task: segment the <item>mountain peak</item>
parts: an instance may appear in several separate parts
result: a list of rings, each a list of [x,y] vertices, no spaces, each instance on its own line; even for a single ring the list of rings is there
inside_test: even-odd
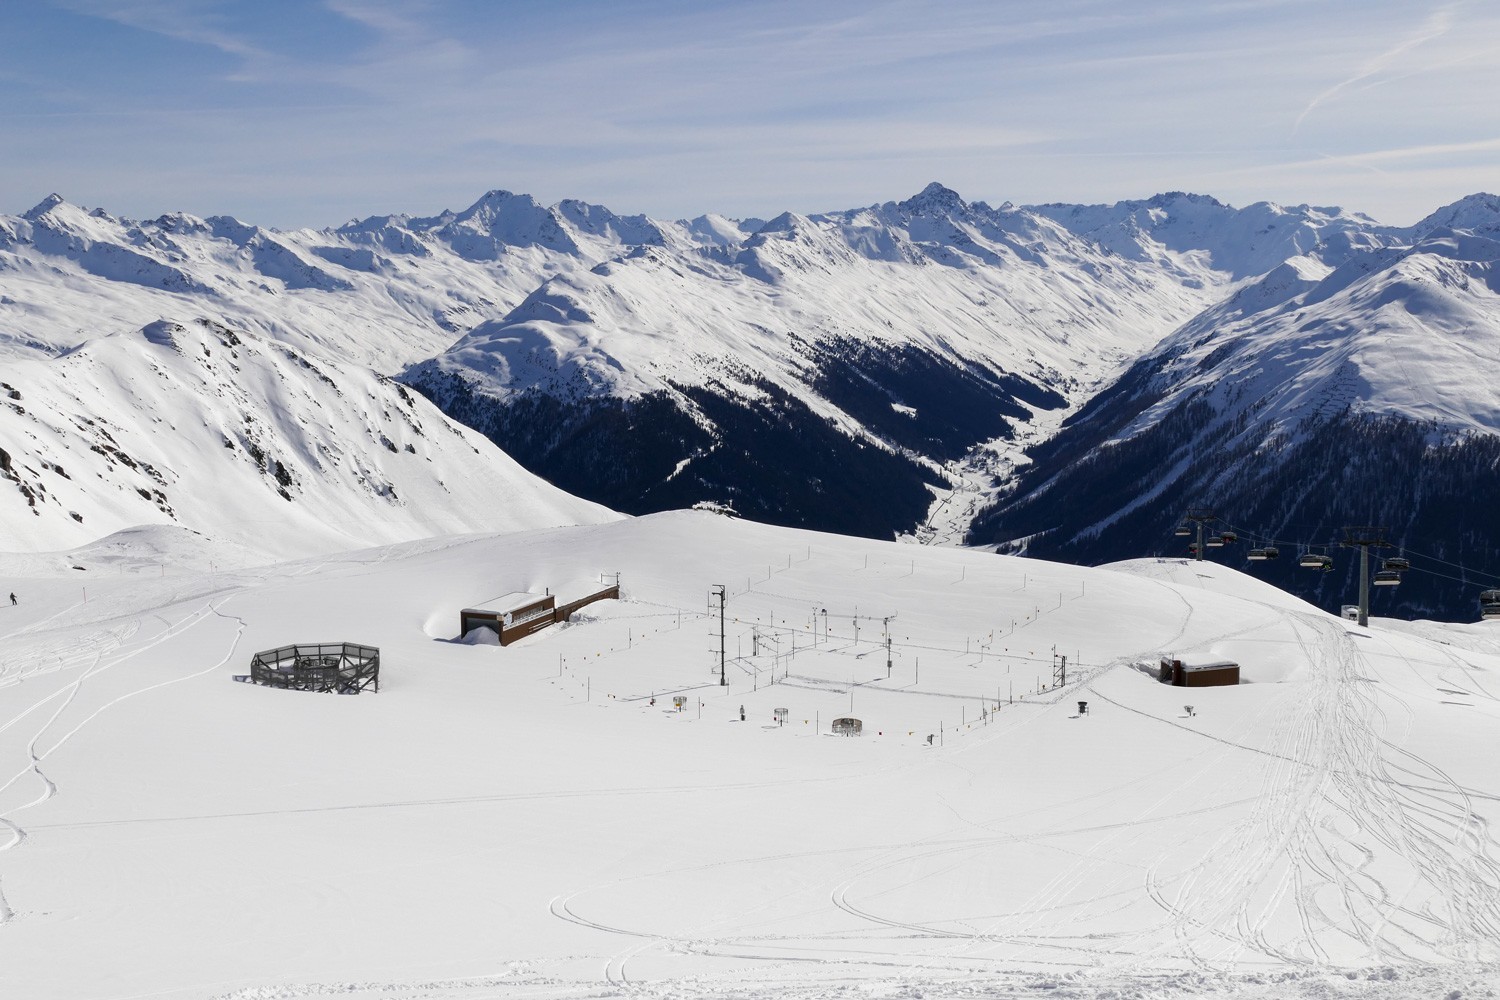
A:
[[[1147,200],[1147,206],[1162,208],[1183,203],[1218,208],[1229,207],[1212,196],[1179,191],[1172,191],[1158,194]]]
[[[55,192],[50,194],[35,206],[23,214],[23,218],[33,222],[59,205],[66,204],[65,198]]]
[[[962,210],[967,207],[961,196],[953,190],[935,181],[930,183],[915,196],[899,203],[900,207],[915,214],[922,214]]]
[[[494,189],[486,192],[474,203],[467,209],[465,214],[473,213],[485,207],[503,206],[515,201],[531,206],[538,204],[530,194],[519,194],[503,189]]]
[[[1417,223],[1412,229],[1416,234],[1423,234],[1436,229],[1464,229],[1478,231],[1486,231],[1500,228],[1500,197],[1490,193],[1476,192],[1438,209]]]

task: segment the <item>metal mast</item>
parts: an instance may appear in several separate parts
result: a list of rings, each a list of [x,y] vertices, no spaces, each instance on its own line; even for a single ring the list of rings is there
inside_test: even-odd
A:
[[[1361,551],[1358,626],[1368,627],[1369,592],[1370,583],[1369,566],[1369,548],[1392,547],[1387,538],[1388,529],[1384,527],[1368,526],[1347,526],[1343,529],[1345,537],[1341,544],[1347,547],[1358,547]]]
[[[720,647],[719,651],[720,669],[720,677],[719,682],[720,686],[727,686],[726,665],[726,643],[725,614],[726,592],[725,585],[714,585],[714,592],[713,596],[717,597],[719,604]]]
[[[1203,561],[1205,548],[1204,531],[1204,525],[1217,519],[1210,508],[1189,508],[1185,520],[1196,522],[1197,527],[1195,559],[1199,561]]]

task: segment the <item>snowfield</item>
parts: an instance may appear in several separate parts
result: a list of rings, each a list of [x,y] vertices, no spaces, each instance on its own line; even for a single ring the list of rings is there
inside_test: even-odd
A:
[[[164,527],[67,554],[0,555],[0,573],[20,602],[0,611],[0,994],[23,998],[976,997],[1487,997],[1500,985],[1499,771],[1500,627],[1379,622],[1365,631],[1211,562],[1143,561],[1096,569],[803,532],[684,512],[514,534],[449,536],[248,569],[201,537]],[[349,698],[233,684],[256,650],[322,640],[380,646],[381,691]],[[458,636],[458,610],[513,591],[569,593],[620,572],[624,595],[506,648]],[[1166,654],[1239,660],[1245,684],[1189,691],[1159,684],[1152,668]],[[719,684],[714,584],[726,585],[727,687]],[[862,738],[830,736],[831,719],[860,718]]]

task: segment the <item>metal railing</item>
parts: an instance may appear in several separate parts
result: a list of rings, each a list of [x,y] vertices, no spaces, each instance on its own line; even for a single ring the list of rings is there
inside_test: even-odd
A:
[[[379,648],[353,643],[331,644],[296,644],[256,653],[252,658],[250,675],[240,675],[253,683],[286,689],[344,693],[357,693],[370,687],[379,692]]]

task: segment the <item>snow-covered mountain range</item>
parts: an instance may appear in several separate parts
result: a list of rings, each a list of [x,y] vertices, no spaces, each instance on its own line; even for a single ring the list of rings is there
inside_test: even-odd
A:
[[[1122,551],[1141,552],[1142,539],[1158,539],[1152,550],[1169,551],[1167,535],[1187,504],[1213,506],[1242,534],[1265,543],[1325,553],[1343,525],[1383,526],[1394,547],[1448,562],[1446,581],[1417,575],[1386,598],[1390,607],[1435,614],[1473,608],[1474,588],[1493,584],[1500,567],[1500,543],[1483,502],[1496,488],[1500,442],[1500,198],[1470,197],[1433,215],[1392,242],[1348,254],[1341,264],[1304,254],[1277,265],[1182,326],[1082,409],[1062,433],[1039,449],[1012,492],[979,519],[973,538],[993,542],[1023,541],[1030,551],[1093,561]],[[1263,569],[1274,578],[1311,596],[1348,591],[1355,560],[1344,560],[1339,573],[1293,581],[1288,565]]]
[[[372,217],[329,230],[271,231],[224,217],[124,220],[50,197],[23,215],[0,218],[0,354],[15,390],[68,411],[82,398],[116,410],[124,425],[175,397],[212,439],[244,422],[228,402],[248,378],[206,365],[231,337],[254,347],[258,385],[305,383],[302,391],[235,403],[258,420],[280,412],[304,437],[331,405],[325,440],[260,450],[189,445],[190,434],[156,435],[150,468],[182,483],[253,472],[260,493],[305,511],[329,541],[348,514],[331,497],[346,490],[404,504],[403,531],[475,519],[498,488],[540,496],[541,485],[510,466],[466,497],[453,492],[462,475],[438,456],[409,483],[384,472],[400,435],[335,394],[313,371],[360,380],[404,408],[400,384],[412,387],[561,489],[630,514],[720,500],[759,520],[880,537],[919,531],[966,490],[1014,486],[976,526],[971,541],[1063,546],[1074,559],[1103,557],[1090,540],[1106,536],[1140,553],[1190,493],[1270,532],[1287,529],[1226,485],[1251,478],[1228,470],[1249,459],[1258,476],[1281,469],[1314,427],[1379,413],[1421,423],[1431,443],[1497,429],[1493,381],[1478,376],[1495,353],[1494,196],[1473,195],[1403,229],[1335,208],[1259,204],[1237,209],[1201,195],[1174,193],[1106,206],[987,206],[934,183],[913,197],[846,211],[755,220],[658,221],[572,200],[545,207],[526,195],[492,190],[464,211]],[[67,455],[7,429],[14,548],[55,546],[145,517],[218,532],[216,517],[179,501],[119,462],[78,486],[46,482]],[[107,360],[83,370],[78,360],[104,350],[161,372],[136,378],[128,410]],[[334,439],[354,471],[329,492],[327,513],[307,495],[325,475]],[[1140,453],[1129,477],[1064,478]],[[37,510],[60,515],[63,534],[34,537]],[[1298,473],[1277,502],[1318,493]],[[497,470],[500,459],[469,453],[468,465]],[[163,339],[190,338],[186,351],[163,347]],[[58,395],[64,370],[75,395]]]

